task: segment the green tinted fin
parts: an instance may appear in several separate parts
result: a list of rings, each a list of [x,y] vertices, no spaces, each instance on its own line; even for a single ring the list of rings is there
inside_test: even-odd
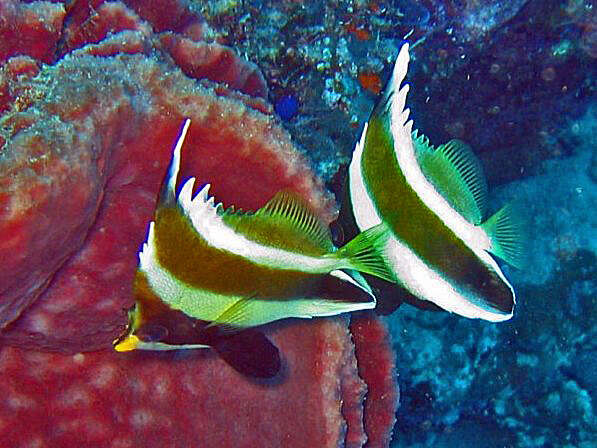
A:
[[[467,144],[458,140],[452,140],[435,148],[424,135],[417,135],[417,130],[413,134],[413,141],[421,169],[427,178],[431,181],[441,194],[465,219],[476,225],[482,222],[486,214],[487,192],[487,186],[481,163]]]
[[[336,257],[347,259],[351,269],[379,277],[385,280],[392,282],[396,281],[395,277],[388,267],[389,265],[385,260],[385,247],[390,234],[390,231],[386,224],[382,223],[360,233],[352,240],[332,255]]]
[[[415,150],[419,158],[422,152],[427,151],[434,151],[435,147],[431,144],[428,138],[422,132],[419,136],[419,130],[415,129],[412,133],[412,138]]]
[[[522,213],[515,208],[512,204],[507,204],[480,225],[486,232],[491,241],[491,247],[489,251],[505,261],[509,264],[520,269],[524,267],[526,258],[525,245],[527,240],[524,220],[522,218]]]
[[[238,331],[243,328],[248,327],[247,323],[250,318],[250,303],[251,297],[247,297],[240,299],[224,310],[214,321],[209,324],[206,328],[217,326],[224,335]]]
[[[253,213],[244,213],[229,209],[224,212],[223,217],[225,223],[251,240],[270,246],[293,251],[299,251],[304,254],[318,256],[334,251],[331,235],[327,225],[318,218],[310,207],[304,200],[294,193],[289,191],[280,191],[265,206]]]

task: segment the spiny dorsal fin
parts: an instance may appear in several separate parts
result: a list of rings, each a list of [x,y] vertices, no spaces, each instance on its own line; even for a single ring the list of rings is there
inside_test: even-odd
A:
[[[203,238],[207,238],[214,233],[218,233],[216,229],[221,220],[220,215],[223,205],[220,203],[215,204],[215,198],[209,195],[210,184],[205,184],[197,193],[193,198],[193,190],[196,178],[190,177],[184,184],[180,191],[177,199],[178,205],[182,211],[190,220],[196,232],[200,234]]]
[[[524,267],[527,255],[525,249],[527,238],[526,226],[521,212],[516,209],[512,204],[507,204],[481,225],[491,240],[491,245],[489,251],[513,266],[520,269]]]
[[[476,225],[480,224],[483,220],[486,212],[487,192],[487,186],[483,172],[482,165],[469,146],[460,140],[452,140],[435,148],[430,143],[427,137],[419,135],[416,130],[413,134],[413,140],[417,157],[423,172],[439,191],[442,195],[465,219]]]
[[[270,246],[288,250],[298,250],[307,255],[319,256],[330,252],[334,250],[330,232],[328,228],[315,214],[306,202],[292,191],[280,191],[271,200],[255,213],[243,213],[236,211],[226,210],[222,217],[226,224],[251,240]]]

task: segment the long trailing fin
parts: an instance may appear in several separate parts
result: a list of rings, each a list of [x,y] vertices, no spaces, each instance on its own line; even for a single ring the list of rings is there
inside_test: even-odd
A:
[[[372,116],[386,116],[390,110],[393,100],[394,102],[393,96],[398,93],[400,86],[406,75],[409,61],[409,43],[404,43],[401,48],[395,63],[392,74],[387,83],[382,94],[378,100],[372,112]]]
[[[406,100],[410,87],[408,83],[404,82],[407,72],[410,59],[408,43],[405,43],[401,48],[395,63],[390,83],[388,88],[391,92],[391,100],[389,106],[389,123],[394,143],[394,148],[400,147],[413,144],[411,137],[413,122],[409,118],[410,111],[406,106]]]
[[[458,140],[452,140],[447,143],[434,148],[423,134],[417,135],[416,130],[413,134],[413,141],[416,153],[421,169],[427,178],[439,191],[442,196],[466,219],[477,226],[484,220],[487,207],[487,186],[481,163],[468,144]]]
[[[176,183],[180,167],[181,153],[181,149],[185,139],[191,120],[187,118],[184,122],[178,139],[173,150],[169,168],[164,181],[160,195],[160,202],[165,205],[173,205],[176,201]]]
[[[245,213],[228,209],[221,215],[225,223],[248,238],[266,245],[288,250],[296,250],[309,255],[322,255],[334,250],[330,232],[328,228],[302,198],[290,191],[283,190],[278,193],[260,209],[253,213]]]
[[[522,213],[512,204],[507,204],[499,210],[480,226],[485,230],[491,241],[491,245],[489,251],[509,264],[520,269],[524,267],[527,255],[525,250],[527,239],[526,223],[522,217]]]
[[[390,235],[390,231],[386,224],[382,223],[360,233],[352,240],[332,255],[336,257],[346,259],[349,264],[348,268],[364,273],[379,277],[390,282],[396,282],[394,274],[390,270],[389,265],[385,260],[385,249],[387,241]]]

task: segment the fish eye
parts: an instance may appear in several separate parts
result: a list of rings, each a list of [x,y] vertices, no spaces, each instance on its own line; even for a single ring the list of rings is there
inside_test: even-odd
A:
[[[164,340],[168,335],[168,329],[163,326],[155,324],[145,324],[136,331],[136,335],[141,341],[146,342],[158,342]]]

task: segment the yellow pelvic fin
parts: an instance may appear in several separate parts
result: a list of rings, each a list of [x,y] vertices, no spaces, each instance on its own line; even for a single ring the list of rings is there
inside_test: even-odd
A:
[[[132,334],[128,334],[123,340],[118,341],[118,339],[114,341],[114,349],[118,352],[122,352],[131,351],[137,349],[140,341],[138,337]]]

